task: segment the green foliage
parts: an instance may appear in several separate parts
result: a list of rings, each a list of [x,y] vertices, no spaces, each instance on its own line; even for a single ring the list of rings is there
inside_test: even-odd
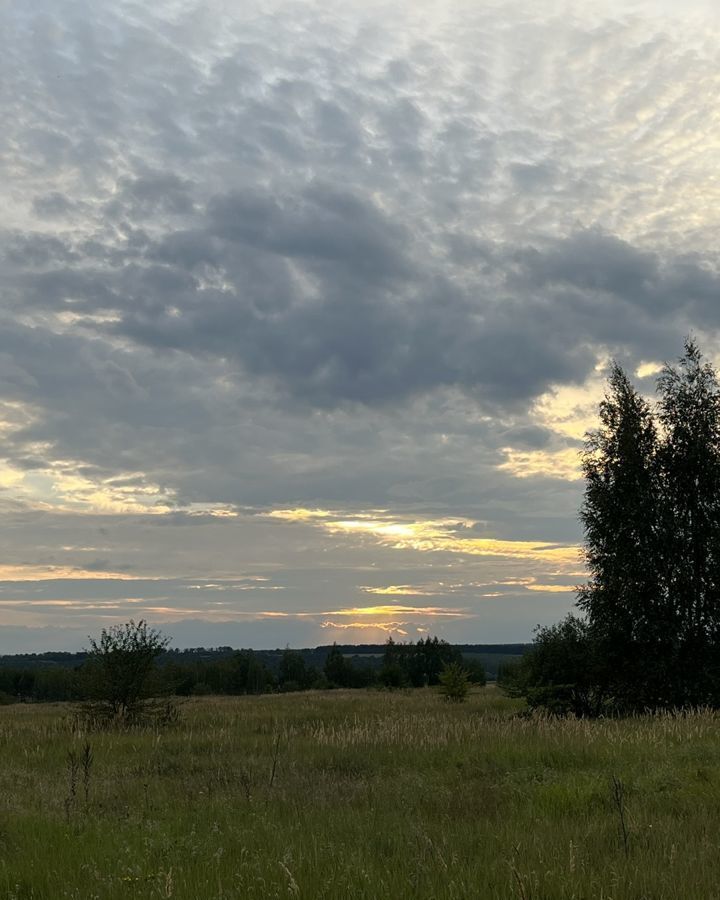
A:
[[[362,663],[355,665],[335,643],[325,658],[322,675],[313,674],[312,686],[319,690],[324,687],[337,688],[362,688],[372,686],[377,683],[377,674],[376,670]]]
[[[503,669],[500,685],[510,696],[525,697],[531,709],[541,707],[557,715],[571,714],[579,717],[596,716],[606,709],[607,698],[603,686],[603,661],[598,654],[598,648],[585,621],[571,615],[560,623],[553,626],[537,629],[533,646],[519,662]]]
[[[266,673],[260,681],[265,692],[326,689],[329,683],[322,670],[329,648],[239,651],[226,646],[214,648],[167,649],[158,656],[152,674],[153,692],[159,696],[176,695],[182,697],[209,694],[232,694],[248,692],[247,679],[238,673],[237,655],[252,652],[255,663],[261,663]],[[89,699],[86,676],[81,672],[88,653],[52,653],[0,656],[0,690],[23,702],[74,700],[81,701]],[[358,688],[380,685],[388,687],[411,687],[406,660],[416,649],[414,644],[397,644],[390,641],[385,645],[342,645],[338,647],[348,666],[347,687]],[[473,684],[484,684],[486,669],[494,678],[501,663],[521,655],[527,645],[460,645],[448,649],[444,642],[438,641],[443,652],[464,663]],[[426,683],[420,666],[420,684]],[[258,686],[250,686],[250,692],[256,692]]]
[[[126,624],[113,626],[102,630],[99,640],[91,638],[88,657],[81,674],[85,693],[92,701],[84,709],[87,716],[98,722],[105,721],[127,724],[134,724],[141,720],[150,710],[147,700],[152,692],[152,676],[156,659],[168,645],[169,639],[142,620],[136,623],[132,620]]]
[[[579,593],[578,605],[587,617],[584,623],[573,617],[553,628],[539,630],[534,647],[511,675],[502,676],[509,690],[527,697],[530,704],[583,715],[720,704],[720,388],[714,369],[704,361],[696,344],[689,339],[677,366],[665,365],[658,382],[659,400],[656,412],[637,393],[620,367],[613,366],[607,395],[600,406],[600,427],[588,435],[582,461],[586,485],[581,517],[585,530],[585,555],[590,577]]]
[[[660,419],[666,436],[658,455],[662,493],[663,572],[665,593],[663,628],[672,638],[663,644],[667,659],[675,674],[668,691],[668,702],[678,706],[720,703],[720,389],[714,369],[705,362],[696,344],[689,340],[677,367],[666,366],[660,377]]]
[[[243,693],[260,694],[272,690],[275,684],[275,679],[273,674],[256,655],[252,650],[242,650],[235,654],[228,665],[229,673],[228,693],[239,694]]]
[[[460,663],[462,659],[460,651],[443,640],[439,640],[436,636],[432,638],[420,639],[405,655],[406,668],[410,682],[413,686],[436,685],[440,682],[440,674],[445,666],[454,663]]]
[[[436,637],[428,637],[420,640],[415,644],[398,644],[390,637],[386,645],[380,676],[381,683],[389,687],[411,686],[416,687],[440,684],[440,675],[446,665],[462,662],[462,655],[459,649]]]
[[[317,679],[318,673],[314,668],[307,665],[301,653],[286,647],[281,658],[278,676],[278,682],[281,690],[287,692],[297,690],[304,690],[310,688]]]
[[[402,645],[398,645],[390,635],[385,646],[382,664],[379,675],[379,680],[382,685],[389,688],[400,688],[408,685],[408,676],[406,670],[402,664],[402,660],[404,649]]]
[[[379,681],[384,687],[391,688],[402,688],[408,685],[407,673],[398,660],[383,663],[379,673]]]
[[[458,663],[450,663],[445,665],[439,676],[440,688],[440,692],[446,700],[453,702],[465,702],[469,691],[469,681],[467,671]]]
[[[463,655],[462,660],[462,666],[467,673],[468,681],[475,686],[484,686],[487,681],[485,668],[481,660],[474,658],[469,658]]]
[[[334,643],[326,658],[323,670],[325,676],[328,682],[331,687],[349,687],[351,682],[351,666],[346,660],[343,654]]]
[[[592,638],[598,644],[597,655],[605,664],[602,670],[595,668],[591,676],[601,679],[598,688],[611,693],[619,705],[642,708],[658,701],[656,680],[647,681],[647,657],[641,649],[656,646],[662,630],[662,604],[661,567],[658,563],[660,544],[658,517],[660,489],[656,462],[658,441],[655,423],[648,404],[637,393],[622,370],[615,364],[611,373],[608,393],[600,405],[600,427],[588,435],[582,460],[585,479],[585,495],[580,515],[585,529],[585,556],[590,578],[580,591],[578,605],[585,612],[592,627]],[[586,644],[591,634],[583,632],[583,640]]]

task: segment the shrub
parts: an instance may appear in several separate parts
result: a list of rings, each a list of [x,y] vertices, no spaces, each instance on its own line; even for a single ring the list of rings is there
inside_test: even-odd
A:
[[[458,663],[450,663],[445,665],[439,676],[440,684],[440,692],[449,702],[464,702],[467,696],[469,688],[468,672]]]
[[[155,660],[167,647],[169,639],[142,620],[136,623],[132,620],[124,625],[116,625],[102,631],[99,640],[91,639],[88,657],[82,671],[85,693],[90,699],[82,708],[83,715],[92,725],[113,724],[132,725],[154,719],[169,721],[174,717],[169,713],[167,702],[159,703],[150,701]]]
[[[557,715],[597,716],[606,709],[606,695],[603,688],[604,678],[603,666],[598,656],[598,645],[591,635],[589,627],[585,621],[569,614],[566,619],[556,625],[537,629],[533,646],[518,663],[504,666],[499,676],[499,684],[510,696],[525,697],[530,708],[542,707]]]

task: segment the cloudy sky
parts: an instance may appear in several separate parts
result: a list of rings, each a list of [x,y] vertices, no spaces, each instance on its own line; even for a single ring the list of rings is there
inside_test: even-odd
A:
[[[593,420],[611,357],[620,360],[649,394],[659,362],[677,357],[690,330],[713,359],[718,352],[720,211],[720,17],[709,2],[510,0],[376,2],[129,0],[0,0],[0,435],[0,652],[79,648],[103,626],[140,617],[162,626],[178,645],[293,646],[438,636],[465,643],[528,640],[535,624],[553,622],[571,607],[581,579],[577,450]]]

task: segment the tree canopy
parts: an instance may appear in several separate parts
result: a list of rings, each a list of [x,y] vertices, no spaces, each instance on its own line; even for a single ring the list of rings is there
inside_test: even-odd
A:
[[[132,621],[103,629],[99,639],[90,638],[87,661],[84,668],[88,693],[93,701],[89,710],[94,718],[130,723],[136,722],[142,715],[144,704],[151,692],[151,676],[156,658],[163,653],[169,642],[168,638],[142,620],[136,622]]]
[[[664,365],[657,382],[657,403],[643,399],[619,365],[612,366],[606,395],[599,407],[599,427],[588,434],[582,456],[585,490],[580,516],[585,532],[585,557],[589,578],[579,590],[578,605],[585,618],[570,617],[558,626],[538,630],[534,647],[506,683],[510,689],[527,697],[531,704],[584,715],[720,704],[720,387],[715,369],[705,361],[696,341],[688,339],[678,363]]]

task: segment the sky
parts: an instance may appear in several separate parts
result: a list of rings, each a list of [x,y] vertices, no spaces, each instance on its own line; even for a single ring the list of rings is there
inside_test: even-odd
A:
[[[579,449],[596,416],[611,360],[620,362],[649,396],[662,361],[676,359],[689,332],[718,360],[720,208],[720,14],[710,2],[511,0],[376,2],[129,0],[0,0],[0,645],[0,653],[80,649],[104,627],[144,617],[182,646],[271,647],[414,640],[429,633],[454,642],[524,641],[571,609],[583,578]]]

